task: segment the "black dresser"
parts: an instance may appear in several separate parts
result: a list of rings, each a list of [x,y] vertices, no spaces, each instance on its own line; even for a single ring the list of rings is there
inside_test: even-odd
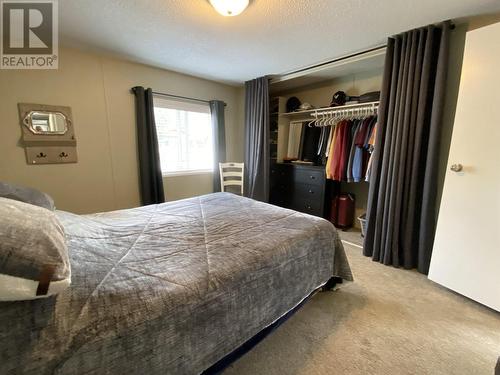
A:
[[[271,165],[270,188],[270,203],[279,206],[321,217],[327,217],[328,213],[327,200],[328,192],[324,166],[319,166],[299,165],[286,163],[274,163]]]

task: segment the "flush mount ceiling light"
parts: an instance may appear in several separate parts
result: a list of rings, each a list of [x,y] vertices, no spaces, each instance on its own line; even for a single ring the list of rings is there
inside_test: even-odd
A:
[[[249,0],[209,0],[210,4],[214,7],[217,12],[224,16],[236,16],[243,12],[247,7],[249,3]]]

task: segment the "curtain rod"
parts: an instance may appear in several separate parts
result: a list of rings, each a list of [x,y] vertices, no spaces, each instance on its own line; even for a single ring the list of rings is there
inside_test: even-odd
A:
[[[306,73],[311,70],[323,67],[333,63],[337,63],[352,58],[380,50],[386,49],[386,44],[382,44],[384,45],[380,45],[354,53],[346,55],[330,60],[320,63],[305,67],[297,69],[298,70],[291,71],[281,74],[275,76],[271,75],[270,78],[272,80],[289,75],[293,75],[301,73]]]
[[[172,98],[181,99],[192,101],[200,102],[208,104],[210,103],[210,101],[196,98],[181,96],[177,95],[169,94],[153,91],[153,95],[168,97]],[[226,102],[225,104],[224,102],[224,106],[227,106]]]
[[[382,44],[374,47],[363,50],[337,58],[320,63],[305,67],[292,71],[277,75],[270,75],[269,77],[271,81],[284,76],[296,74],[301,73],[307,73],[307,71],[312,70],[316,68],[320,68],[327,65],[338,62],[342,62],[344,60],[377,51],[385,49],[387,46],[386,44]],[[451,20],[449,26],[451,30],[454,30],[456,26]]]

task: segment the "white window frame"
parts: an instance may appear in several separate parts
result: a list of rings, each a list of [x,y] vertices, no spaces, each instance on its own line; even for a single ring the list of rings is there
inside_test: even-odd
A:
[[[162,176],[165,177],[176,177],[180,176],[199,175],[212,174],[214,173],[212,169],[198,169],[196,170],[190,170],[171,172],[163,172],[162,170]]]
[[[186,99],[171,98],[160,95],[153,95],[153,104],[154,108],[159,107],[170,109],[204,113],[210,114],[210,108],[208,103],[197,102]],[[183,170],[167,172],[162,171],[162,177],[170,177],[212,174],[214,173],[213,167],[209,169],[201,169]],[[212,136],[213,138],[213,129],[211,129]],[[212,143],[216,140],[212,139]]]

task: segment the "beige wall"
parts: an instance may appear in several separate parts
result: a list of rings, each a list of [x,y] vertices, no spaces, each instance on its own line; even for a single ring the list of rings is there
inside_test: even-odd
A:
[[[291,91],[287,91],[279,93],[275,96],[283,96],[288,97],[295,96],[299,98],[303,104],[307,102],[317,107],[329,106],[334,93],[338,91],[344,91],[349,95],[356,96],[373,91],[380,91],[383,71],[379,69],[374,70],[346,76],[311,86],[298,89]]]
[[[0,158],[0,180],[32,186],[48,193],[54,197],[58,208],[79,213],[85,213],[131,207],[139,205],[139,195],[136,144],[134,99],[129,88],[139,85],[152,88],[157,91],[206,99],[218,99],[226,102],[226,139],[228,160],[243,161],[243,124],[240,117],[241,95],[239,88],[164,70],[71,49],[61,49],[60,54],[59,69],[51,71],[22,70],[18,71],[0,70],[0,113],[1,117]],[[27,165],[23,148],[18,145],[21,133],[17,109],[18,102],[71,106],[78,145],[79,163],[68,165]],[[212,192],[211,175],[192,176],[170,177],[165,179],[166,199],[171,200]]]
[[[368,92],[379,91],[381,87],[383,71],[379,69],[370,71],[344,77],[309,87],[302,88],[297,90],[281,93],[278,95],[287,97],[297,96],[303,103],[307,102],[316,107],[329,106],[333,94],[338,91],[343,91],[350,95],[357,96]],[[354,194],[356,198],[356,218],[366,211],[369,185],[365,182],[353,183],[346,183],[342,182],[341,185],[342,192],[346,192]],[[355,226],[359,228],[359,222],[355,219]]]
[[[164,178],[164,190],[168,201],[192,197],[213,192],[213,173],[202,173],[204,174],[194,175],[170,176],[168,178]]]

